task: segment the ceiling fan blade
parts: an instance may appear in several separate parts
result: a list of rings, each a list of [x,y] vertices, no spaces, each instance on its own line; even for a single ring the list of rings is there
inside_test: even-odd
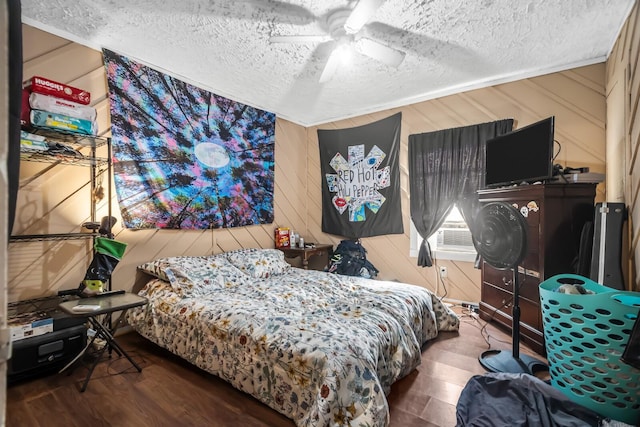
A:
[[[342,61],[341,57],[341,53],[339,47],[335,47],[329,56],[319,80],[320,83],[324,83],[330,80],[333,76],[337,70],[339,66]]]
[[[459,62],[461,58],[471,58],[478,68],[481,69],[487,65],[487,58],[483,58],[471,49],[463,46],[456,42],[437,38],[437,37],[395,27],[379,22],[369,22],[363,32],[359,33],[364,37],[380,40],[384,39],[390,46],[397,46],[408,52],[412,52],[422,57],[437,57],[440,63],[459,68],[461,63]]]
[[[361,38],[354,44],[357,51],[392,67],[398,67],[404,59],[406,53],[396,49],[392,48],[373,40],[366,38]]]
[[[344,24],[345,31],[349,34],[355,34],[368,22],[377,10],[384,2],[386,0],[360,0],[356,5]]]
[[[281,36],[271,36],[269,40],[272,43],[306,43],[323,42],[328,41],[332,38],[327,35],[283,35]]]

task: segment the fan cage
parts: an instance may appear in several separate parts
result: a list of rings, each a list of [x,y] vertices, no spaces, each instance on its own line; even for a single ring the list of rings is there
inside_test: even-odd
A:
[[[634,425],[640,423],[640,370],[623,362],[621,358],[640,308],[640,293],[614,290],[578,275],[564,274],[550,277],[539,285],[545,343],[552,385],[573,401],[592,410],[605,417]],[[564,283],[578,283],[594,294],[566,294],[557,292],[557,288]]]

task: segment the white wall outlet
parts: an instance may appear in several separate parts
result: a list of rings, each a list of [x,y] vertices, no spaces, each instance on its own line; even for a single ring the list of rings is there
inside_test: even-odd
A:
[[[440,273],[440,277],[445,278],[447,277],[447,267],[445,266],[440,266],[439,269]]]

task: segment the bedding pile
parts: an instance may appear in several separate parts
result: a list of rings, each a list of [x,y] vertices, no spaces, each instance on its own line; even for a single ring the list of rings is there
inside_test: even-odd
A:
[[[292,419],[299,426],[384,426],[389,424],[389,410],[386,398],[392,384],[412,371],[421,363],[421,346],[442,331],[456,331],[459,326],[459,318],[429,291],[419,286],[339,275],[290,267],[284,260],[283,252],[273,249],[245,249],[211,256],[164,258],[144,264],[140,269],[154,276],[139,293],[149,299],[148,305],[128,311],[128,323],[141,335],[203,369],[218,376]]]

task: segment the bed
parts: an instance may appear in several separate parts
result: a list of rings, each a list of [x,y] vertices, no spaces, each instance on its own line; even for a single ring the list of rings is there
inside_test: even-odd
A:
[[[210,256],[161,258],[141,265],[140,270],[153,276],[138,293],[149,299],[148,305],[128,311],[128,323],[142,336],[208,372],[216,375],[290,418],[299,426],[384,426],[389,424],[389,409],[386,398],[392,384],[412,371],[421,363],[421,346],[442,331],[457,331],[459,318],[433,294],[420,286],[353,277],[291,267],[287,264],[281,251],[273,249],[243,249]]]

